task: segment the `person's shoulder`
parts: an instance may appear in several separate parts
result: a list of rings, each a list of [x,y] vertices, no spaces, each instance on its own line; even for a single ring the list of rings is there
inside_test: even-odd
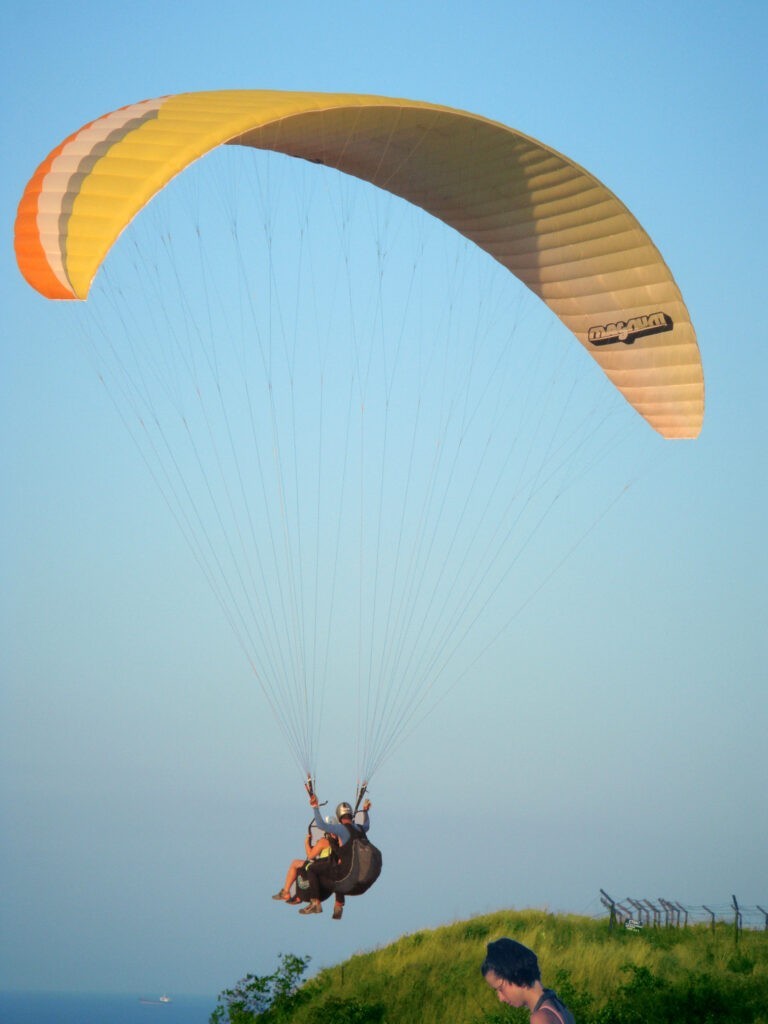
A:
[[[545,1004],[532,1011],[530,1018],[530,1024],[568,1024],[568,1018],[560,1013],[555,1007]]]
[[[545,989],[541,999],[532,1013],[530,1019],[531,1024],[572,1024],[574,1019],[572,1015],[552,990]]]

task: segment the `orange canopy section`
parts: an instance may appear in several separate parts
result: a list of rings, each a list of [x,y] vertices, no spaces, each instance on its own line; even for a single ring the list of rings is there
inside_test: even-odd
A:
[[[567,157],[512,129],[479,116],[428,103],[376,96],[243,90],[181,94],[130,105],[86,125],[54,150],[29,181],[17,213],[15,246],[20,271],[34,288],[49,298],[86,298],[94,275],[116,239],[139,210],[179,172],[220,144],[229,143],[274,151],[328,165],[402,197],[445,222],[499,261],[538,295],[567,326],[630,403],[663,437],[692,438],[700,434],[704,409],[703,373],[695,333],[678,287],[651,238],[613,193]]]

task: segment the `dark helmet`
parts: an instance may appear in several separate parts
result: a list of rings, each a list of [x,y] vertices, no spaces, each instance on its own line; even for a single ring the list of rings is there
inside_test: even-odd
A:
[[[336,808],[336,817],[340,822],[343,817],[353,817],[353,810],[350,804],[342,801]]]

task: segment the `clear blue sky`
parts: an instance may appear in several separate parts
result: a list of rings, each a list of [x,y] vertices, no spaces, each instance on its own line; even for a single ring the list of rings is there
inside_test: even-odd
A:
[[[311,954],[319,967],[414,930],[501,907],[540,906],[593,913],[599,886],[618,896],[665,896],[692,903],[765,903],[766,797],[766,434],[763,391],[768,369],[764,321],[767,14],[763,3],[508,3],[332,4],[189,3],[173,9],[139,0],[124,11],[89,2],[41,10],[12,1],[3,12],[5,109],[0,262],[0,440],[1,518],[0,876],[3,880],[0,985],[17,989],[217,992],[249,971],[269,971],[279,951]],[[307,921],[269,901],[307,821],[303,792],[250,674],[88,365],[58,332],[55,313],[20,279],[11,249],[15,208],[27,179],[50,148],[84,123],[123,104],[168,93],[219,88],[279,88],[376,93],[435,101],[503,121],[568,154],[611,187],[647,227],[676,276],[697,328],[707,382],[707,413],[701,438],[666,450],[520,616],[477,678],[454,690],[375,781],[375,833],[386,855],[385,876],[364,901],[353,902],[340,929],[324,917]]]

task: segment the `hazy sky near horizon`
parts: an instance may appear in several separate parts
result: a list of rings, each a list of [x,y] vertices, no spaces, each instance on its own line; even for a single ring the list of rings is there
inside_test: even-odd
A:
[[[279,952],[310,954],[317,968],[412,931],[507,906],[599,913],[598,892],[722,905],[735,893],[744,904],[766,906],[768,654],[766,639],[766,433],[763,395],[768,357],[762,313],[768,216],[765,188],[768,13],[762,3],[493,2],[366,5],[191,3],[166,10],[141,0],[121,11],[90,2],[42,11],[11,0],[2,14],[5,89],[0,264],[0,564],[0,650],[1,986],[12,989],[216,993],[246,973],[270,971]],[[513,126],[574,158],[614,190],[650,232],[677,278],[698,332],[707,386],[707,413],[698,441],[654,447],[634,485],[519,616],[471,681],[456,686],[381,772],[372,788],[377,839],[385,852],[385,874],[365,900],[352,901],[340,928],[326,915],[308,920],[268,899],[300,845],[307,818],[304,792],[246,664],[82,352],[71,351],[56,314],[18,275],[11,245],[16,205],[31,173],[52,148],[81,125],[121,105],[169,93],[221,88],[276,88],[406,96],[466,109]],[[332,803],[348,795],[330,765],[327,797]]]

